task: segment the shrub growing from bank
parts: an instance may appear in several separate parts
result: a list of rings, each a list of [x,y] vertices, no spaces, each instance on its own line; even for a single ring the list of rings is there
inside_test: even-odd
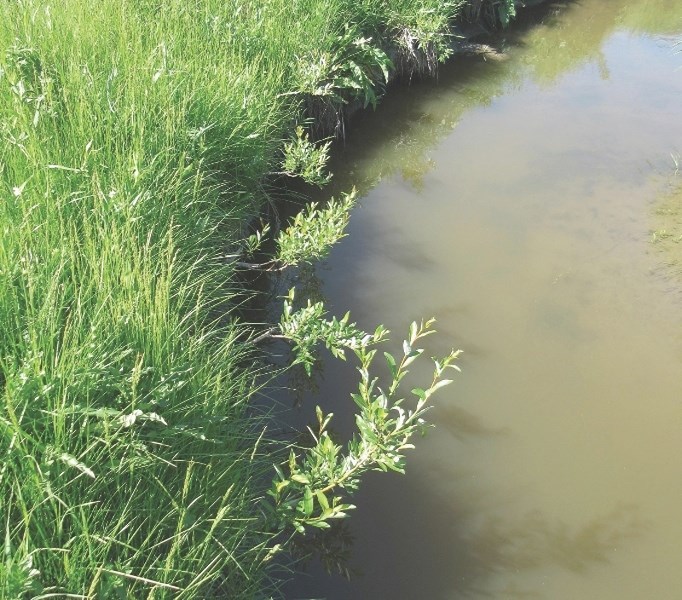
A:
[[[296,125],[307,126],[305,116],[336,115],[350,102],[374,105],[393,66],[385,49],[392,44],[408,58],[446,56],[448,25],[460,10],[460,2],[351,0],[265,0],[261,2],[113,0],[0,0],[0,519],[3,541],[0,575],[1,597],[148,598],[256,597],[267,587],[267,566],[277,549],[273,538],[288,529],[319,525],[343,512],[337,489],[357,485],[357,476],[369,467],[400,467],[408,433],[419,425],[425,400],[437,384],[415,392],[420,404],[416,412],[389,412],[406,365],[419,353],[409,346],[402,361],[386,357],[392,375],[387,394],[377,392],[366,367],[378,335],[354,339],[351,324],[316,313],[285,313],[280,323],[257,330],[239,321],[238,309],[249,293],[234,275],[259,242],[246,227],[268,199],[267,190],[281,176],[301,175],[313,183],[324,182],[324,158]],[[266,381],[258,342],[268,336],[288,338],[305,361],[310,346],[320,342],[357,353],[363,367],[358,399],[365,429],[344,452],[326,437],[327,416],[320,414],[319,452],[307,450],[275,470],[271,446],[264,450],[263,424],[249,403]],[[286,240],[306,240],[299,227],[279,236],[281,255],[272,257],[270,266],[285,266],[287,252],[306,260]],[[383,427],[392,445],[369,444]],[[313,324],[308,330],[297,329],[292,322]],[[329,243],[341,235],[343,217]]]

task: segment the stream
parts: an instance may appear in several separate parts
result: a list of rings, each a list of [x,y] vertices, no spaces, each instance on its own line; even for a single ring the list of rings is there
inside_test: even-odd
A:
[[[329,539],[336,553],[331,574],[315,559],[283,589],[287,599],[477,599],[492,598],[636,600],[682,599],[682,279],[652,239],[658,226],[657,205],[682,178],[682,80],[682,3],[677,0],[584,0],[530,10],[494,44],[505,52],[505,60],[459,57],[440,69],[439,78],[392,90],[376,111],[356,116],[332,165],[335,180],[320,198],[357,186],[361,193],[345,239],[302,281],[339,316],[350,309],[353,320],[369,331],[382,322],[392,330],[390,350],[397,352],[411,320],[436,316],[438,333],[427,340],[429,353],[445,355],[451,347],[463,349],[454,383],[438,393],[428,419],[435,425],[407,456],[407,476],[372,472],[353,501],[359,507]],[[297,411],[310,420],[315,403],[335,413],[334,428],[347,432],[353,424],[351,392],[357,384],[354,365],[324,359]],[[411,372],[407,390],[430,377],[430,364]]]

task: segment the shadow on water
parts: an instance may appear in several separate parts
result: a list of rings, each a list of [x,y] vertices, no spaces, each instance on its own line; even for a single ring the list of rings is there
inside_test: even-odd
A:
[[[447,516],[422,533],[429,540],[428,563],[423,565],[424,572],[428,572],[434,559],[433,549],[441,546],[443,550],[442,559],[449,559],[448,565],[441,565],[440,572],[450,572],[450,577],[420,578],[419,591],[429,598],[508,597],[514,592],[520,597],[533,597],[532,590],[512,587],[497,588],[490,583],[500,574],[513,574],[543,567],[554,567],[578,573],[609,563],[615,548],[622,547],[626,541],[642,533],[644,524],[634,507],[617,507],[612,512],[593,518],[575,530],[560,520],[551,518],[539,512],[527,514],[510,521],[509,517],[481,516],[477,507],[473,509],[478,525],[472,528],[472,516],[465,507],[453,510],[451,498],[439,502],[430,496],[420,507],[420,511]],[[401,589],[395,588],[389,595],[393,598],[414,598],[417,590],[407,582]],[[419,571],[419,550],[411,556],[414,570]]]
[[[548,598],[543,594],[520,583],[503,583],[516,575],[549,568],[572,573],[587,574],[610,563],[613,557],[633,539],[645,535],[648,523],[637,506],[624,504],[575,525],[539,510],[516,512],[508,507],[515,504],[514,492],[500,492],[477,482],[477,472],[461,468],[455,470],[445,457],[432,448],[425,450],[434,457],[411,465],[410,476],[405,478],[391,474],[369,475],[354,500],[358,507],[349,521],[339,522],[327,531],[310,533],[295,546],[292,557],[297,561],[298,575],[283,591],[289,600],[324,598],[328,600],[387,598],[394,600],[476,598]],[[338,415],[334,437],[339,444],[348,436],[352,423],[352,414],[345,414],[341,406],[352,387],[352,365],[344,365],[345,378],[337,370],[327,378],[322,370],[311,379],[314,388],[298,395],[299,418],[308,413],[312,402],[321,404],[325,411],[334,410]],[[506,428],[496,426],[454,403],[443,402],[437,409],[438,431],[446,432],[461,444],[481,448],[497,439],[514,435]],[[432,487],[432,481],[448,482],[446,486]],[[362,538],[361,547],[355,548],[356,538]]]
[[[496,514],[495,495],[491,490],[470,495],[465,493],[474,474],[463,472],[453,478],[452,468],[442,472],[451,482],[451,494],[435,495],[426,482],[422,488],[417,477],[412,477],[411,485],[391,476],[378,484],[372,476],[364,483],[369,489],[359,495],[358,503],[362,508],[363,496],[380,493],[374,488],[379,485],[386,504],[370,515],[356,515],[363,520],[362,534],[371,550],[359,556],[353,552],[354,530],[343,523],[321,536],[308,539],[301,550],[316,558],[302,563],[298,583],[287,590],[287,598],[325,598],[329,600],[383,598],[406,600],[418,598],[546,598],[542,594],[518,584],[500,583],[514,575],[543,568],[553,568],[583,575],[610,563],[612,558],[630,540],[644,534],[647,525],[636,506],[623,505],[574,527],[561,520],[536,511],[510,518],[505,507],[503,516]],[[390,505],[393,497],[401,497],[400,508]],[[510,498],[496,499],[504,506]],[[418,582],[412,576],[419,572]]]

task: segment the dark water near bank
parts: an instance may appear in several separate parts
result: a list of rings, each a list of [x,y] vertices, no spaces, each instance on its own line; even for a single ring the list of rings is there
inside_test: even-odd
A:
[[[338,315],[348,310],[368,330],[381,321],[391,328],[396,349],[411,319],[437,316],[439,333],[431,339],[431,353],[445,353],[452,346],[465,350],[455,383],[440,394],[430,417],[435,426],[408,456],[408,476],[371,475],[356,498],[358,509],[336,540],[354,577],[328,576],[316,561],[285,590],[287,598],[372,599],[540,598],[545,599],[682,599],[682,287],[651,241],[656,203],[674,177],[674,157],[682,154],[682,55],[674,45],[682,36],[682,2],[675,0],[585,0],[543,14],[541,25],[523,27],[507,38],[508,61],[459,60],[441,71],[439,82],[425,82],[393,93],[375,114],[358,117],[334,169],[339,190],[357,184],[363,193],[346,238],[307,281]],[[348,392],[356,386],[352,367],[328,362],[317,375],[317,392],[306,394],[301,411],[311,415],[316,402],[339,415],[337,429],[352,425]],[[414,385],[427,375],[427,370],[414,372]]]

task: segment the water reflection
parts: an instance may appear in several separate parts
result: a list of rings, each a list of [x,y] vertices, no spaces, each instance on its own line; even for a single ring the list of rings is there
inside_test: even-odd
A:
[[[540,86],[550,87],[567,74],[589,64],[594,64],[604,80],[609,78],[609,68],[604,58],[604,43],[617,30],[651,34],[672,33],[682,30],[682,3],[672,0],[641,0],[628,3],[585,0],[579,3],[569,1],[550,3],[522,13],[512,32],[502,33],[493,43],[504,50],[512,60],[503,63],[489,62],[480,57],[459,57],[442,68],[437,81],[424,81],[407,93],[403,90],[387,96],[380,107],[381,119],[373,113],[361,113],[355,118],[350,136],[342,143],[346,151],[337,153],[331,167],[335,175],[330,191],[337,194],[356,186],[362,193],[376,186],[382,179],[398,174],[417,191],[421,191],[423,178],[435,165],[431,150],[451,132],[468,112],[489,106],[494,99],[531,81]],[[490,175],[494,175],[494,165],[490,165]]]
[[[419,598],[546,598],[573,597],[550,591],[546,596],[535,582],[528,584],[523,576],[549,569],[585,576],[608,565],[633,540],[646,533],[647,523],[636,506],[616,506],[606,513],[594,516],[578,525],[573,525],[538,510],[510,517],[506,498],[492,502],[496,495],[492,489],[480,494],[465,494],[472,473],[461,472],[452,480],[452,493],[446,494],[424,493],[415,498],[407,489],[393,481],[383,486],[384,511],[376,512],[362,530],[362,537],[368,538],[373,552],[361,551],[360,561],[352,547],[354,536],[346,526],[332,530],[321,538],[315,537],[303,542],[301,551],[317,557],[321,564],[306,563],[298,587],[290,588],[286,598],[368,599],[385,598],[408,600]],[[402,503],[409,501],[412,508],[409,513],[390,507],[390,493],[403,493]],[[324,572],[326,576],[325,585],[319,585]],[[452,479],[452,470],[448,468],[447,476]]]
[[[317,561],[324,569],[328,575],[341,575],[347,580],[363,575],[358,568],[351,565],[351,561],[354,538],[347,521],[338,521],[331,524],[330,528],[325,530],[317,530],[295,539],[291,549],[291,556],[300,572],[304,574],[313,560]]]
[[[682,581],[677,562],[682,534],[677,498],[682,497],[682,438],[680,306],[652,274],[650,213],[675,145],[682,137],[682,85],[669,41],[654,34],[682,31],[682,3],[665,0],[585,0],[545,11],[543,24],[506,35],[498,44],[510,55],[506,63],[487,63],[477,58],[463,59],[443,70],[439,83],[427,82],[389,98],[376,115],[360,116],[334,166],[338,190],[357,184],[365,194],[351,222],[350,236],[310,282],[336,312],[351,311],[362,327],[371,328],[380,320],[399,333],[405,321],[433,314],[439,318],[441,338],[433,338],[435,355],[453,346],[465,348],[462,375],[431,413],[437,427],[409,458],[407,478],[369,477],[357,500],[358,507],[334,567],[359,571],[350,582],[311,563],[308,574],[288,587],[287,598],[577,598],[624,599],[677,598]],[[346,435],[354,420],[345,410],[354,379],[353,365],[329,365],[316,381],[319,391],[304,398],[301,416],[317,402],[337,414],[339,435]]]
[[[515,573],[549,567],[561,569],[578,574],[609,564],[612,557],[631,540],[645,532],[645,522],[635,507],[617,507],[608,513],[595,517],[575,528],[558,519],[552,519],[538,511],[523,515],[514,520],[505,515],[476,516],[478,524],[472,528],[469,514],[463,521],[467,524],[457,531],[455,522],[450,524],[452,536],[446,542],[459,549],[452,567],[455,571],[449,580],[441,580],[439,586],[429,586],[429,596],[434,598],[503,597],[543,597],[541,593],[519,582],[509,581]],[[448,503],[434,504],[425,509],[441,511],[436,514],[452,514],[452,508]],[[412,593],[408,593],[397,597],[410,598]],[[497,579],[500,583],[491,585]]]

